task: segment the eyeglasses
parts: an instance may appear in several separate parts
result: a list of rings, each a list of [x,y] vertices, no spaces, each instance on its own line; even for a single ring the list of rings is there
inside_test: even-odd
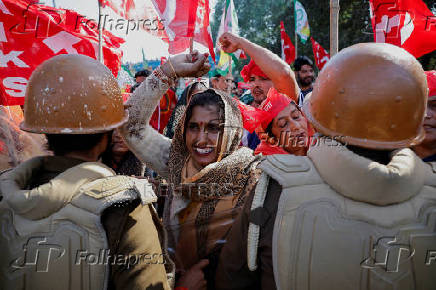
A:
[[[224,123],[218,123],[220,124],[212,123],[207,123],[203,126],[200,125],[200,124],[192,122],[193,123],[190,122],[187,127],[187,130],[191,132],[192,133],[198,133],[202,130],[205,134],[216,134],[221,133],[224,127]],[[203,130],[200,128],[203,127]]]

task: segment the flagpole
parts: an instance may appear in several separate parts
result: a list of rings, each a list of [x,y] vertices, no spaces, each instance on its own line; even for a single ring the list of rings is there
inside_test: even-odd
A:
[[[330,0],[330,56],[333,57],[338,51],[338,22],[340,6],[339,4],[340,0]]]
[[[293,3],[294,7],[294,28],[295,44],[295,56],[297,59],[298,53],[298,39],[296,23],[297,23],[295,7],[295,0],[291,0],[291,6]]]
[[[104,63],[103,61],[103,57],[102,40],[102,36],[103,28],[100,22],[101,16],[101,5],[100,1],[96,1],[98,2],[98,11],[99,15],[98,26],[98,61],[102,63]]]
[[[193,51],[193,37],[191,37],[190,40],[190,51],[189,49],[191,55]]]

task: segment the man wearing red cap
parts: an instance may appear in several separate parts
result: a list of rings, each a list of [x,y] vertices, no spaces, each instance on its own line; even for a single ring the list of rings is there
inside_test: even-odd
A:
[[[295,79],[295,75],[287,64],[280,58],[269,50],[255,44],[244,38],[236,36],[226,31],[219,39],[222,49],[227,53],[232,53],[239,49],[241,49],[251,57],[251,62],[242,69],[241,74],[245,82],[250,84],[251,93],[254,99],[252,106],[257,107],[266,99],[269,90],[273,87],[279,92],[285,94],[296,101],[299,91],[299,89]]]
[[[427,80],[429,92],[427,103],[427,109],[425,117],[423,126],[425,131],[425,138],[420,145],[414,147],[414,150],[418,156],[422,158],[426,162],[432,162],[436,161],[436,71],[434,70],[432,71],[426,71]]]

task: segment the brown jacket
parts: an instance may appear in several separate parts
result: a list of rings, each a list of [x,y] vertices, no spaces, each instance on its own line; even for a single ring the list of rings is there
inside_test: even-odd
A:
[[[107,237],[108,247],[113,258],[119,255],[125,257],[131,254],[139,255],[154,254],[159,257],[156,263],[152,262],[124,263],[115,263],[109,262],[110,269],[108,289],[170,289],[165,268],[171,268],[172,262],[162,254],[161,238],[163,238],[163,229],[151,205],[141,205],[139,199],[135,199],[129,202],[117,203],[105,210],[101,216],[101,222],[105,230]],[[45,157],[39,157],[40,160],[36,162],[39,166],[32,171],[32,175],[28,179],[25,184],[20,184],[21,189],[31,189],[47,183],[58,175],[69,169],[79,165],[85,161],[81,160],[56,156],[47,156]]]
[[[244,206],[243,210],[234,223],[228,237],[227,242],[224,246],[221,252],[215,281],[216,289],[276,289],[273,272],[272,259],[272,238],[278,203],[282,189],[280,185],[273,179],[270,179],[264,204],[263,209],[255,214],[250,214],[255,189],[252,190]],[[248,269],[247,262],[247,241],[249,222],[251,221],[260,225],[260,234],[257,259],[258,269],[253,272]]]

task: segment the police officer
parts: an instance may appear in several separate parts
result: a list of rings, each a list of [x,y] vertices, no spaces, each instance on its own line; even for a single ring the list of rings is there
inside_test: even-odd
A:
[[[313,141],[307,156],[269,155],[260,167],[264,172],[232,229],[227,242],[221,253],[216,280],[219,289],[433,289],[436,275],[435,251],[436,239],[436,164],[423,162],[409,147],[420,142],[424,138],[423,123],[428,92],[425,74],[419,62],[403,49],[389,44],[369,43],[354,45],[341,51],[330,60],[318,77],[311,97],[304,102],[304,109],[307,117],[322,137]]]
[[[128,115],[123,106],[120,88],[109,69],[92,58],[81,55],[60,55],[47,60],[34,71],[30,79],[26,93],[24,122],[20,125],[22,130],[46,135],[49,148],[55,155],[32,158],[0,176],[0,191],[4,198],[0,203],[0,219],[1,223],[0,244],[1,251],[0,266],[0,289],[170,289],[167,272],[171,278],[172,264],[161,247],[163,229],[151,204],[157,199],[147,181],[124,176],[116,176],[114,171],[98,161],[101,155],[107,148],[113,130],[127,121]]]

